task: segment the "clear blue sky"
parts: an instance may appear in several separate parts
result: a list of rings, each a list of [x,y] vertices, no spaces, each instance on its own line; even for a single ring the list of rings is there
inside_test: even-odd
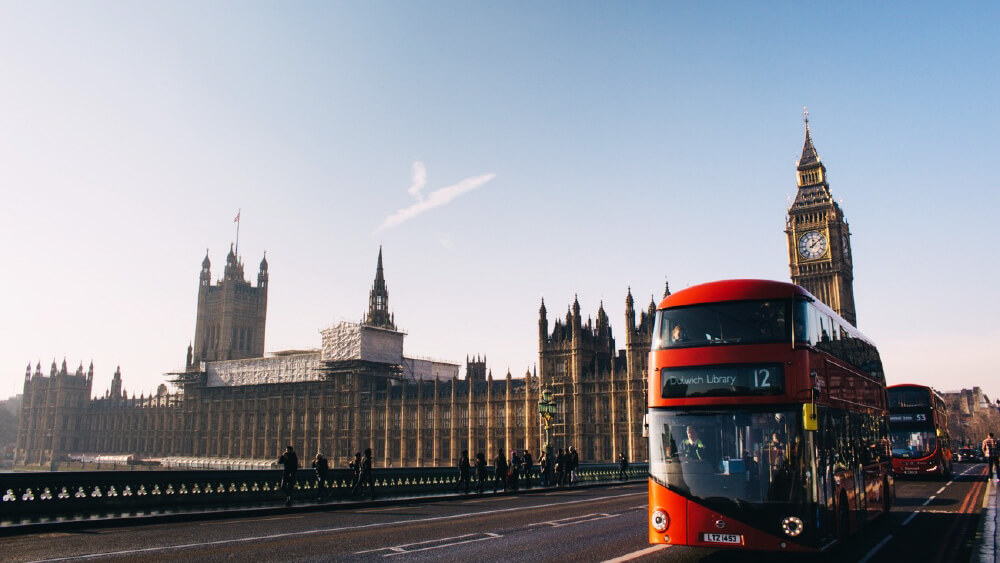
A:
[[[407,354],[464,362],[466,355],[486,355],[494,376],[521,375],[537,361],[537,318],[543,296],[552,321],[578,296],[585,315],[595,315],[602,299],[620,346],[624,346],[624,298],[629,285],[640,304],[662,295],[665,276],[674,290],[725,277],[789,278],[784,222],[803,139],[802,106],[809,106],[812,135],[852,229],[859,327],[879,344],[890,383],[922,382],[947,390],[978,385],[1000,399],[997,365],[998,196],[1000,4],[983,3],[594,2],[0,2],[0,264],[0,296],[0,397],[20,392],[26,363],[95,362],[95,394],[103,394],[119,362],[127,391],[149,392],[180,366],[194,332],[198,271],[207,247],[218,278],[235,231],[232,217],[242,208],[240,250],[252,278],[266,249],[271,273],[266,350],[318,347],[321,327],[363,316],[380,243],[383,247],[390,308],[405,331]]]

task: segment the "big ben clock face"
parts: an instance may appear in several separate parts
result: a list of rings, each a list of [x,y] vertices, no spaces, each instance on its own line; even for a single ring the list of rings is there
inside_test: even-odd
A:
[[[819,231],[813,230],[805,233],[798,239],[798,251],[801,257],[805,259],[815,259],[824,255],[827,248],[827,240],[824,234]]]

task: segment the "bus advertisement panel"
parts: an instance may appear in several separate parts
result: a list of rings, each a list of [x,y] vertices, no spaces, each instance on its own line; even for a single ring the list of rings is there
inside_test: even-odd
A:
[[[866,338],[798,285],[760,280],[731,280],[698,285],[666,297],[657,310],[650,356],[648,421],[650,461],[649,500],[649,541],[655,543],[763,550],[806,551],[825,549],[873,517],[888,510],[893,497],[885,384],[877,349]]]

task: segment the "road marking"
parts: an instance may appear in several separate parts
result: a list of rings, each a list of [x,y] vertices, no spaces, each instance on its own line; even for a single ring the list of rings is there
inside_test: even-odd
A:
[[[480,499],[465,501],[456,504],[472,504],[486,502],[492,502],[497,501],[508,500],[516,497],[510,497],[503,496],[499,497],[495,497]]]
[[[946,484],[945,486],[943,486],[938,490],[937,490],[935,494],[940,494],[944,491],[947,486]]]
[[[601,563],[621,563],[635,559],[673,546],[669,544],[659,544],[634,552],[615,558],[607,560]]]
[[[441,538],[388,547],[366,550],[355,552],[355,554],[359,554],[372,553],[382,551],[392,551],[387,556],[395,555],[405,553],[411,553],[433,549],[438,549],[478,541],[483,541],[502,537],[501,535],[484,531],[483,533],[471,533],[453,537]],[[465,539],[475,536],[487,536],[473,539]],[[426,546],[416,549],[409,549],[415,546]],[[461,541],[450,541],[452,540],[463,540]],[[437,544],[429,546],[426,544]],[[448,543],[439,543],[441,542],[450,542]]]
[[[353,512],[360,513],[366,513],[386,511],[395,510],[401,510],[415,507],[411,505],[402,505],[404,506],[386,507],[379,508],[361,509],[356,510]]]
[[[988,480],[986,487],[987,487],[986,492],[984,495],[982,506],[982,510],[986,509],[988,501],[991,497],[993,493],[992,490],[994,486],[994,482]]]
[[[400,525],[447,520],[489,515],[505,512],[578,504],[583,503],[648,495],[647,490],[637,493],[630,493],[556,502],[526,507],[516,507],[450,515],[367,524],[281,533],[262,536],[238,538],[154,547],[98,553],[67,557],[39,560],[47,562],[96,559],[117,556],[127,556],[196,548],[234,544],[327,533]]]
[[[887,536],[868,552],[863,558],[858,561],[858,563],[865,563],[871,559],[881,548],[893,538],[891,534]]]
[[[203,526],[224,525],[235,524],[240,524],[248,522],[257,522],[281,520],[300,519],[304,518],[304,516],[278,516],[280,517],[275,517],[243,520],[233,521],[234,520],[201,523],[198,525]]]
[[[905,519],[901,526],[905,526],[911,522],[919,513],[919,512],[914,511],[909,517]]]
[[[933,495],[927,499],[923,504],[923,506],[926,506],[936,498],[936,495]]]
[[[529,527],[534,526],[540,526],[547,525],[553,527],[561,527],[598,520],[617,517],[619,514],[610,515],[605,513],[600,513],[598,514],[590,514],[543,522],[529,524]]]
[[[501,535],[487,532],[483,533],[488,537],[479,538],[435,546],[427,547],[419,549],[400,551],[396,551],[384,555],[384,557],[389,557],[397,555],[413,553],[435,549],[437,549],[475,542],[501,538]]]

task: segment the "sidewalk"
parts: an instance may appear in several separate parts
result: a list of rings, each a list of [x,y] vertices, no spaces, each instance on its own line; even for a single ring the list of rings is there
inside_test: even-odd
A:
[[[1000,529],[997,510],[1000,491],[997,481],[992,479],[988,481],[983,503],[983,518],[979,536],[980,541],[973,555],[973,561],[981,563],[1000,563],[1000,553],[997,548],[1000,543]]]

